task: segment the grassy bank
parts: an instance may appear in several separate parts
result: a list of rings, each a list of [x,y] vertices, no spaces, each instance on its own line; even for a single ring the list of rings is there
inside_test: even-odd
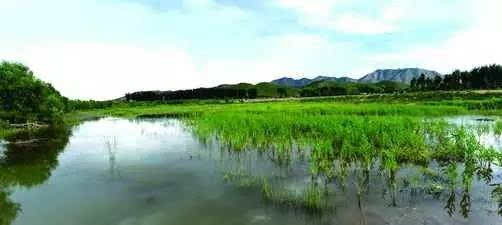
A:
[[[68,114],[66,120],[71,121],[79,120],[79,118],[88,118],[104,116],[113,116],[129,118],[140,116],[185,116],[223,112],[239,112],[262,113],[271,112],[290,113],[301,112],[326,115],[334,114],[357,115],[401,115],[424,116],[437,116],[467,114],[469,113],[465,107],[449,105],[428,105],[412,103],[408,104],[400,103],[359,103],[330,101],[314,102],[288,101],[282,102],[266,102],[215,104],[195,103],[171,105],[169,104],[163,104],[140,106],[133,106],[123,105],[105,109],[83,111],[79,111]]]
[[[11,127],[10,126],[7,122],[0,120],[0,139],[3,139],[11,135],[16,133],[18,130]]]
[[[408,115],[427,116],[436,116],[458,114],[477,114],[496,115],[502,111],[502,91],[436,91],[432,92],[425,92],[390,94],[356,95],[325,97],[287,98],[270,98],[246,100],[231,99],[225,100],[185,100],[158,102],[116,102],[106,108],[100,109],[75,111],[66,115],[66,121],[71,122],[96,117],[104,116],[133,117],[145,115],[164,115],[168,116],[187,115],[232,110],[254,111],[277,110],[323,110],[329,112],[349,112],[374,114],[381,112],[388,114],[392,111],[398,113],[403,112]]]
[[[17,131],[16,129],[6,128],[0,128],[0,139],[3,139],[16,133]]]

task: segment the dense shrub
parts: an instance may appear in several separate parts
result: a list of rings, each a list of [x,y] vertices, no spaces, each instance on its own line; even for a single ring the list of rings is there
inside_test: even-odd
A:
[[[64,97],[51,85],[40,80],[35,77],[28,67],[18,63],[0,62],[0,118],[12,122],[23,122],[35,120],[35,121],[52,122],[59,120],[65,111],[68,99]]]

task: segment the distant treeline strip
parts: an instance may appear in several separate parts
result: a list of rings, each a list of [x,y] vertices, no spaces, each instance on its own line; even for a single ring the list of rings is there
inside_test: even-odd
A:
[[[195,99],[215,99],[234,98],[238,98],[253,99],[258,97],[258,92],[257,88],[251,88],[247,89],[241,88],[220,88],[202,88],[186,90],[172,91],[143,91],[139,92],[129,93],[125,96],[127,100],[142,101],[165,101],[172,100]]]
[[[375,84],[365,83],[341,83],[333,81],[319,81],[302,88],[295,88],[276,85],[271,83],[254,85],[250,84],[226,85],[222,87],[208,88],[202,88],[186,90],[172,91],[144,91],[125,94],[126,99],[130,101],[166,101],[175,100],[198,99],[247,99],[264,98],[303,97],[328,96],[364,94],[383,93],[391,93],[402,90],[408,86],[406,85],[390,81],[383,81]]]
[[[502,65],[495,65],[484,66],[475,68],[470,71],[463,71],[457,70],[450,74],[446,75],[443,77],[438,76],[434,77],[427,77],[423,74],[419,77],[411,81],[410,89],[417,91],[446,90],[481,90],[502,88]]]
[[[300,90],[300,96],[303,97],[335,96],[371,94],[393,93],[400,92],[408,88],[408,85],[392,81],[383,81],[376,83],[361,83],[347,82],[325,81],[319,81],[311,84],[305,87]]]

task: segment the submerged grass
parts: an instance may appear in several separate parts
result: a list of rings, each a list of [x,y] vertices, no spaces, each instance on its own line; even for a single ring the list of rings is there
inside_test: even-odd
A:
[[[466,152],[471,152],[477,156],[498,160],[500,156],[495,150],[482,147],[471,133],[465,127],[455,128],[442,121],[434,120],[425,120],[419,117],[403,116],[372,116],[324,114],[314,114],[302,112],[272,112],[262,113],[223,112],[200,116],[191,123],[199,136],[208,138],[214,135],[219,140],[236,151],[244,151],[248,149],[257,149],[263,151],[272,151],[275,158],[280,161],[288,160],[291,156],[293,149],[302,150],[309,150],[311,161],[311,169],[314,174],[323,173],[328,174],[332,168],[334,160],[341,160],[349,162],[362,161],[370,162],[376,159],[381,160],[386,168],[393,169],[397,163],[410,163],[424,165],[428,164],[431,160],[446,161],[454,160],[460,162],[465,160]]]
[[[333,211],[334,207],[326,197],[328,192],[326,188],[314,183],[309,185],[302,190],[292,189],[286,189],[277,183],[278,180],[273,177],[267,176],[259,176],[251,175],[250,171],[236,170],[238,171],[226,171],[223,176],[224,181],[230,183],[237,185],[238,187],[256,189],[260,190],[263,200],[267,203],[274,205],[284,206],[296,209],[301,209],[313,214],[324,212]]]
[[[464,216],[468,215],[468,194],[473,178],[477,176],[489,183],[491,179],[491,165],[502,166],[502,153],[492,148],[483,146],[479,141],[479,135],[490,131],[490,126],[474,127],[455,126],[435,116],[460,114],[465,111],[454,106],[430,106],[393,104],[311,103],[300,105],[294,103],[264,104],[253,109],[237,107],[201,113],[185,120],[197,136],[206,141],[216,140],[232,151],[237,152],[256,151],[267,154],[270,159],[278,165],[292,165],[291,161],[297,159],[296,155],[307,155],[310,175],[324,181],[345,185],[350,171],[358,167],[362,178],[356,183],[358,198],[362,198],[364,193],[368,189],[365,175],[373,165],[377,165],[386,182],[392,201],[391,205],[397,205],[396,196],[398,189],[398,171],[411,165],[422,167],[424,172],[423,178],[410,187],[416,192],[439,196],[446,192],[455,193],[458,187],[464,192],[460,209]],[[321,211],[331,206],[324,203],[328,198],[319,192],[319,187],[312,183],[301,195],[282,189],[274,189],[265,179],[258,182],[264,199],[271,203],[304,209],[308,211]],[[442,174],[434,176],[427,169],[432,163],[438,163]],[[451,165],[462,164],[464,169],[458,176],[452,172]],[[446,207],[455,211],[455,202],[449,201]],[[249,182],[250,178],[243,181]]]
[[[497,135],[501,135],[502,133],[502,120],[497,120],[494,126],[494,133]]]
[[[300,191],[294,190],[274,189],[271,184],[266,181],[262,185],[262,195],[264,200],[272,204],[278,204],[276,205],[286,206],[297,209],[302,209],[314,214],[321,212],[332,211],[334,210],[334,206],[330,204],[330,203],[326,196],[327,191],[323,188],[318,185],[314,184],[309,184],[305,189]]]

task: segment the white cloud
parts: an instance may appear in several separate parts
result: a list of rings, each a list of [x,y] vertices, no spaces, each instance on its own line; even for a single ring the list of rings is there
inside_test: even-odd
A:
[[[347,33],[370,34],[378,34],[392,32],[398,29],[398,28],[395,24],[391,23],[386,20],[377,20],[358,15],[352,14],[345,14],[336,18],[331,25],[332,26],[339,31]]]
[[[369,61],[381,65],[411,65],[424,67],[437,70],[443,73],[448,73],[455,69],[468,70],[478,66],[495,63],[502,63],[502,45],[499,44],[502,39],[502,14],[499,13],[502,8],[502,2],[498,0],[479,0],[473,9],[474,15],[471,27],[465,29],[457,32],[449,38],[436,45],[426,45],[414,46],[405,51],[385,54],[381,54],[369,57]]]
[[[251,59],[225,57],[215,58],[200,58],[190,54],[184,49],[174,46],[166,46],[154,48],[121,44],[97,43],[67,43],[32,45],[0,54],[0,58],[25,63],[35,72],[36,76],[45,81],[50,82],[64,95],[72,98],[111,99],[119,97],[128,92],[147,90],[172,90],[214,86],[225,83],[232,83],[247,82],[254,83],[271,80],[285,75],[297,77],[308,75],[329,75],[333,70],[333,65],[343,65],[351,54],[347,53],[353,46],[349,43],[334,44],[317,35],[289,34],[288,35],[266,38],[259,43],[259,48],[263,50],[260,55]],[[333,60],[328,65],[325,59]],[[304,71],[310,71],[307,75]]]
[[[0,6],[0,23],[4,29],[0,32],[5,39],[0,44],[0,60],[19,61],[29,66],[39,78],[52,84],[66,96],[71,98],[96,99],[110,99],[119,97],[128,92],[143,90],[168,90],[193,88],[215,84],[213,80],[225,82],[230,76],[225,75],[231,72],[235,78],[235,70],[220,74],[205,70],[204,61],[211,57],[199,48],[189,49],[194,41],[203,41],[207,38],[217,39],[213,36],[200,36],[196,34],[207,32],[219,33],[217,26],[229,27],[234,23],[233,19],[245,19],[248,15],[242,10],[236,7],[224,6],[211,0],[184,0],[183,10],[160,12],[154,11],[145,5],[131,2],[101,2],[70,0],[52,0],[45,2],[30,0],[10,0]],[[222,39],[216,46],[226,42]],[[54,5],[61,7],[54,11]]]
[[[203,74],[206,86],[212,86],[224,83],[234,83],[245,82],[254,83],[272,80],[283,76],[298,77],[321,75],[329,75],[333,73],[333,65],[344,65],[353,53],[346,53],[350,49],[354,49],[353,43],[332,43],[328,40],[317,35],[293,34],[286,34],[288,35],[270,37],[264,39],[259,42],[258,47],[261,51],[259,55],[253,58],[247,59],[223,58],[216,58],[207,60],[201,67],[201,73]],[[349,73],[350,71],[339,68],[339,72]]]
[[[406,11],[404,2],[391,1],[381,8],[376,9],[378,15],[370,16],[361,14],[354,11],[347,10],[337,11],[337,6],[350,2],[345,0],[327,0],[313,1],[291,0],[277,0],[277,5],[280,7],[290,9],[298,13],[301,22],[305,25],[336,30],[340,32],[360,34],[378,34],[392,32],[399,29],[397,22],[406,15]]]
[[[309,16],[315,16],[315,15],[323,17],[329,16],[331,14],[331,10],[335,7],[336,4],[346,0],[319,0],[315,1],[303,0],[277,0],[278,5],[285,8],[289,8],[297,11]]]
[[[80,98],[109,99],[119,97],[127,92],[147,89],[160,90],[191,87],[201,85],[197,70],[190,56],[181,49],[174,47],[162,47],[154,49],[149,49],[127,45],[102,44],[90,43],[72,43],[70,44],[53,44],[33,46],[28,46],[20,50],[9,54],[4,52],[3,59],[17,61],[27,64],[36,74],[41,79],[51,83],[65,95],[72,98]]]
[[[384,8],[382,9],[381,16],[383,20],[388,21],[397,21],[403,18],[407,15],[412,13],[411,3],[408,1],[393,1],[388,5]]]

